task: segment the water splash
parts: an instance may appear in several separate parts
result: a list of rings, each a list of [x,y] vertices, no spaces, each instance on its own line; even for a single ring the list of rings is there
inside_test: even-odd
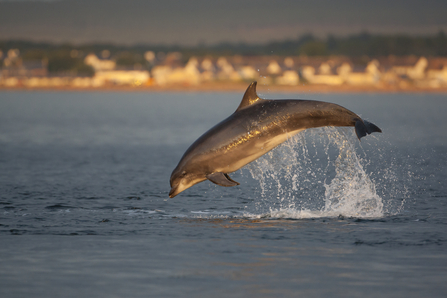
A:
[[[358,217],[379,217],[383,216],[383,203],[381,198],[377,195],[374,184],[366,173],[356,153],[352,142],[345,137],[340,138],[332,136],[330,139],[335,141],[339,148],[339,154],[335,162],[335,166],[336,176],[330,183],[325,185],[325,206],[323,212],[339,214]]]
[[[352,217],[382,217],[384,213],[384,205],[381,198],[376,192],[375,185],[365,171],[355,149],[354,142],[357,142],[351,131],[344,128],[325,127],[306,131],[299,134],[282,145],[246,167],[253,178],[259,182],[260,197],[255,206],[255,210],[247,213],[247,217],[300,218],[331,217],[343,216]]]

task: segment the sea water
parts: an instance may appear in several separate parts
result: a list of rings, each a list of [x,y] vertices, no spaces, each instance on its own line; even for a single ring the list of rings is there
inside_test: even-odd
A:
[[[0,97],[0,297],[7,297],[309,297],[445,297],[447,293],[447,125],[447,97],[443,94],[274,94],[267,91],[260,95],[266,98],[298,98],[323,100],[340,104],[379,126],[384,131],[357,140],[353,128],[320,128],[304,131],[231,176],[240,186],[225,189],[206,181],[196,185],[172,199],[168,198],[170,174],[189,145],[209,128],[232,113],[238,106],[242,93],[198,93],[42,92],[2,91]]]

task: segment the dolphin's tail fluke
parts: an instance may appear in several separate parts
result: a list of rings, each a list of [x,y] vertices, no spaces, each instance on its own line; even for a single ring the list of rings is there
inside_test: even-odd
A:
[[[382,132],[382,130],[374,124],[365,120],[357,119],[355,125],[355,129],[357,136],[359,140],[363,137],[374,132]]]

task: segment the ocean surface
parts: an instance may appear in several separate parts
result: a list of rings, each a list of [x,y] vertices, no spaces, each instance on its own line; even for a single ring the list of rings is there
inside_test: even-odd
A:
[[[229,188],[220,187],[206,181],[196,185],[172,199],[168,198],[170,174],[189,145],[205,131],[234,112],[240,102],[244,89],[237,93],[40,92],[0,91],[0,297],[316,297],[447,297],[447,96],[443,94],[276,94],[264,88],[260,97],[316,99],[340,104],[379,126],[383,131],[357,141],[353,128],[323,128],[307,130],[231,176],[240,186]]]

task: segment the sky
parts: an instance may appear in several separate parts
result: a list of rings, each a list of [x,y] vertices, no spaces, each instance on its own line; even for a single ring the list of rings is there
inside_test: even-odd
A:
[[[447,31],[447,0],[441,0],[276,0],[272,1],[264,0],[160,0],[156,1],[148,0],[0,0],[0,40],[11,39],[21,39],[51,42],[68,42],[77,44],[95,42],[125,44],[150,44],[183,45],[212,44],[227,42],[263,43],[288,39],[295,39],[302,34],[311,33],[321,37],[331,34],[342,36],[367,31],[371,33],[402,33],[415,35],[433,34],[441,30]]]

